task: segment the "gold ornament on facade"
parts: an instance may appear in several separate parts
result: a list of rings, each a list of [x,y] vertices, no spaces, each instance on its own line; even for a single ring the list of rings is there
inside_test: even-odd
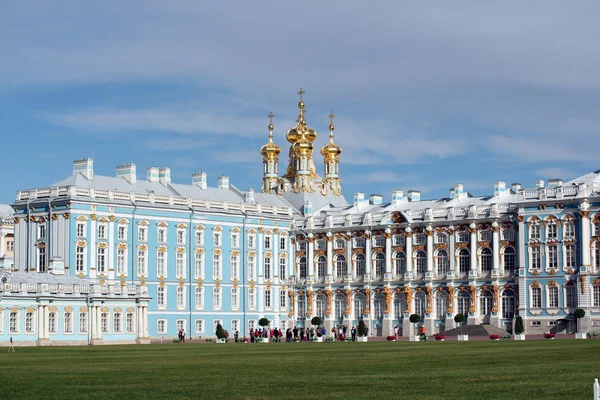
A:
[[[344,314],[347,318],[351,313],[351,291],[350,289],[346,289],[344,293],[345,293],[345,309]]]
[[[56,306],[50,306],[49,309],[50,312],[57,312],[57,310],[58,310]],[[18,308],[17,309],[18,311]]]
[[[584,276],[580,276],[581,293],[581,294],[585,294],[585,278]]]
[[[104,249],[108,248],[108,243],[104,242],[101,242],[98,244],[98,248],[100,248]]]
[[[91,214],[90,217],[90,219],[95,221],[97,218],[97,214]]]
[[[555,269],[551,269],[548,271],[549,275],[554,275],[556,274],[556,270]]]
[[[328,288],[325,292],[327,304],[325,314],[327,315],[331,315],[332,313],[332,296],[333,294],[331,290],[329,289]]]
[[[307,315],[309,318],[312,314],[312,310],[313,294],[312,290],[308,289],[306,294],[307,298]]]
[[[84,278],[85,275],[81,272],[78,274],[79,279],[80,278]]]
[[[586,210],[587,211],[579,211],[579,214],[582,219],[589,218],[590,212]]]

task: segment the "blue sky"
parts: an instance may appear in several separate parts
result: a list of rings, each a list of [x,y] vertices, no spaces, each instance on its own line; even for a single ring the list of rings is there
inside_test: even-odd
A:
[[[16,190],[45,187],[69,175],[73,158],[94,156],[96,174],[114,175],[118,163],[136,162],[140,179],[148,165],[170,166],[174,182],[190,182],[193,170],[207,171],[210,185],[215,186],[218,175],[229,175],[234,186],[259,188],[262,174],[260,147],[267,140],[268,111],[274,111],[275,140],[284,150],[281,162],[287,165],[285,131],[295,123],[299,86],[306,90],[307,123],[319,132],[318,147],[326,143],[329,110],[335,113],[336,141],[343,149],[340,171],[344,193],[349,201],[353,192],[380,193],[388,200],[393,189],[421,189],[423,198],[446,197],[449,188],[460,181],[473,194],[491,194],[494,181],[518,182],[532,187],[536,179],[560,178],[569,179],[599,168],[600,53],[596,42],[600,35],[599,2],[520,1],[488,2],[458,1],[407,2],[307,1],[300,3],[273,2],[109,1],[98,3],[70,1],[4,2],[0,8],[0,128],[2,142],[0,204],[13,202]]]

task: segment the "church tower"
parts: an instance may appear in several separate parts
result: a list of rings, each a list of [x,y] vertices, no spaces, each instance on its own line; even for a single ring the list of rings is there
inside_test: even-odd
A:
[[[342,152],[342,149],[334,143],[333,136],[334,127],[333,118],[336,116],[331,112],[329,116],[330,121],[329,128],[330,133],[329,138],[329,143],[322,148],[321,153],[324,157],[324,176],[321,187],[321,194],[326,195],[328,191],[337,196],[341,196],[341,186],[339,176],[339,156]]]
[[[311,193],[315,191],[314,179],[319,177],[316,173],[313,157],[314,144],[317,134],[315,130],[306,125],[305,116],[306,111],[302,96],[305,92],[301,88],[299,92],[300,98],[298,105],[299,113],[296,126],[288,130],[286,137],[288,141],[291,145],[289,154],[290,160],[285,177],[291,182],[291,188],[294,193],[306,192]]]
[[[276,192],[279,184],[278,169],[278,158],[281,151],[280,147],[273,142],[273,131],[274,127],[272,121],[274,116],[271,111],[268,116],[270,120],[268,127],[269,131],[269,138],[268,143],[261,147],[260,153],[263,157],[263,184],[262,182],[261,192],[266,193],[271,193]]]

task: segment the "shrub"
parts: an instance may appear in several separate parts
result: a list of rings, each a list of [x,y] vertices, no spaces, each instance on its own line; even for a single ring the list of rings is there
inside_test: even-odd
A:
[[[397,340],[396,339],[396,337],[392,335],[393,336],[388,336],[385,338],[389,341]]]
[[[501,335],[493,334],[488,337],[492,340],[498,340],[502,337],[499,336]]]
[[[311,319],[311,324],[315,326],[319,326],[321,323],[321,318],[317,316],[316,316]]]
[[[523,320],[521,316],[517,316],[516,319],[515,324],[515,328],[514,330],[516,334],[522,334],[525,330]]]
[[[544,333],[544,338],[549,339],[551,339],[555,337],[555,334],[550,333],[546,333],[545,335]]]
[[[215,334],[216,334],[217,339],[225,339],[226,337],[225,331],[223,329],[221,324],[217,324],[216,330]]]
[[[366,336],[366,326],[364,322],[365,321],[361,319],[359,322],[358,327],[358,336],[362,337]]]
[[[269,326],[270,322],[267,318],[261,318],[258,322],[259,326],[264,327],[262,328]]]
[[[445,340],[446,337],[443,335],[437,334],[439,335],[435,335],[435,340],[439,341],[444,340]]]
[[[414,324],[419,323],[420,321],[420,316],[417,314],[411,314],[409,318],[409,321]]]
[[[460,332],[462,336],[462,326],[460,324],[464,321],[465,317],[463,314],[456,314],[454,318],[454,320],[460,327]]]

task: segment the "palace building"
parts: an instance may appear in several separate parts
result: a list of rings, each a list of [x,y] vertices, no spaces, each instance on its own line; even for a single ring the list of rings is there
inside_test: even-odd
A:
[[[79,279],[101,296],[92,302],[107,301],[94,312],[107,320],[97,330],[114,339],[114,315],[133,308],[114,299],[130,286],[136,314],[145,317],[137,339],[175,337],[182,328],[189,337],[213,336],[218,322],[228,331],[246,334],[264,316],[276,327],[310,326],[311,317],[320,316],[327,330],[340,325],[351,327],[363,318],[371,335],[388,336],[397,325],[404,336],[411,334],[409,316],[417,313],[429,333],[455,329],[454,315],[464,313],[468,325],[489,324],[512,332],[516,314],[524,318],[526,333],[567,332],[575,331],[574,310],[581,307],[587,314],[580,322],[582,332],[600,328],[600,170],[569,181],[554,179],[527,190],[516,183],[495,182],[488,196],[473,196],[460,183],[452,187],[447,198],[424,200],[416,190],[394,190],[388,203],[379,195],[354,194],[351,204],[343,197],[340,170],[342,150],[334,141],[334,114],[329,114],[329,142],[315,155],[316,131],[307,125],[301,89],[297,124],[287,131],[288,158],[284,173],[279,172],[281,149],[274,138],[273,114],[269,114],[268,141],[261,149],[263,174],[260,192],[234,187],[225,175],[218,178],[216,187],[209,187],[205,172],[193,172],[189,184],[173,183],[168,167],[147,167],[145,179],[138,179],[135,164],[119,164],[113,177],[94,175],[93,159],[76,159],[71,175],[45,188],[18,191],[14,205],[14,276],[21,284],[5,283],[2,308],[30,309],[19,303],[37,294],[28,292],[27,275],[60,275],[70,283],[58,284],[52,296],[66,296],[65,286]],[[11,329],[4,311],[0,339],[6,338]],[[40,326],[48,325],[48,311],[41,315]],[[56,341],[63,334],[58,323]]]

